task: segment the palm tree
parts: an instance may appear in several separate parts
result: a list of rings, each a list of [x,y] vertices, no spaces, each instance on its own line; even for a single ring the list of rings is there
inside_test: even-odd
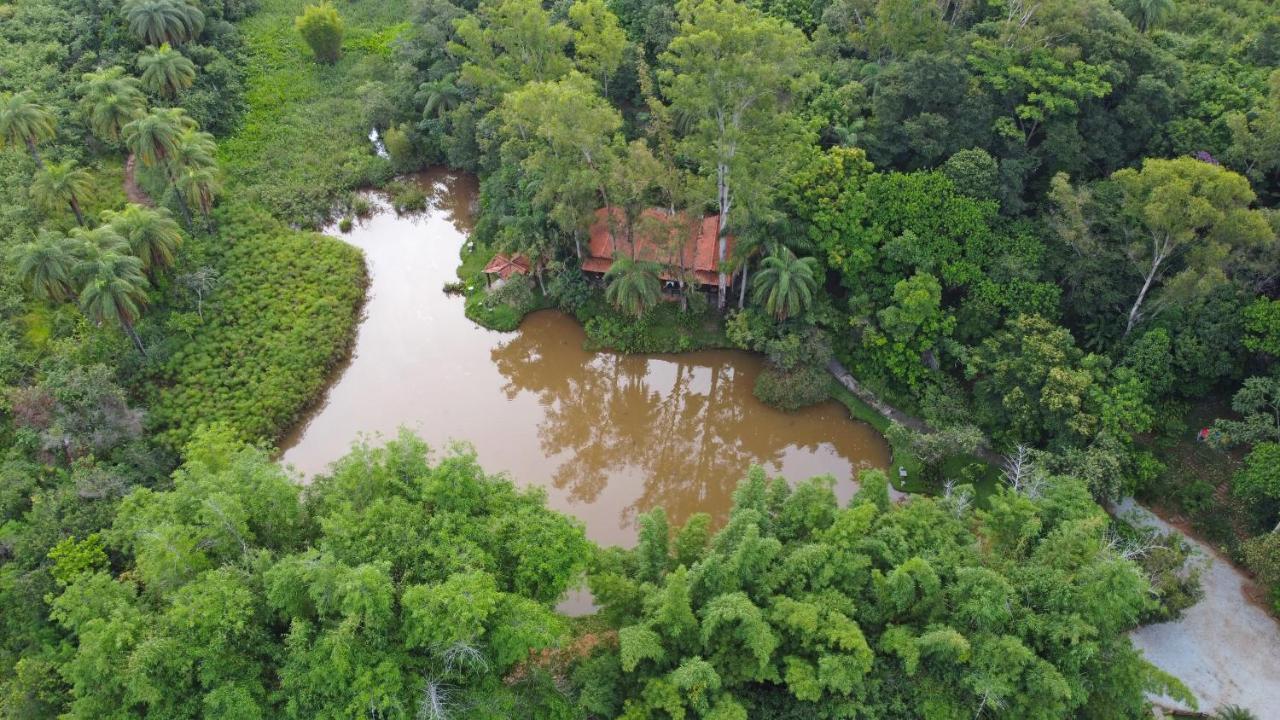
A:
[[[84,218],[80,205],[80,198],[86,195],[91,189],[92,183],[90,174],[82,168],[77,167],[72,160],[59,163],[53,163],[37,173],[29,189],[30,196],[34,204],[47,211],[52,212],[69,206],[75,215],[78,225],[85,226]]]
[[[167,209],[153,209],[129,203],[121,212],[106,211],[102,216],[104,223],[126,242],[132,255],[141,260],[143,270],[152,278],[157,270],[172,267],[177,250],[182,241],[181,231]]]
[[[456,85],[456,76],[451,74],[441,79],[422,83],[419,87],[415,98],[422,104],[422,115],[424,119],[432,117],[443,119],[447,113],[460,105],[463,99],[461,92]]]
[[[144,110],[146,103],[145,97],[139,88],[139,80],[125,75],[122,67],[114,66],[107,69],[85,74],[83,78],[80,106],[91,130],[99,139],[118,140],[124,125],[138,117]]]
[[[1143,34],[1148,32],[1167,18],[1173,8],[1173,0],[1134,0],[1131,9],[1131,20]]]
[[[19,246],[16,253],[16,262],[19,275],[33,295],[53,301],[61,301],[73,296],[74,267],[77,261],[74,242],[66,237],[45,231],[36,240]]]
[[[77,228],[70,233],[70,239],[75,243],[73,251],[77,261],[73,268],[73,276],[82,283],[85,278],[95,275],[106,265],[113,266],[119,256],[131,256],[131,249],[128,242],[109,225],[103,225],[93,229]],[[139,272],[139,279],[145,280]]]
[[[215,197],[221,189],[221,182],[216,168],[208,166],[199,166],[195,167],[184,167],[178,173],[176,180],[176,187],[180,198],[184,203],[188,201],[194,202],[204,218],[208,219]]]
[[[798,258],[790,249],[783,247],[772,253],[761,262],[761,269],[757,272],[752,297],[755,302],[763,304],[767,312],[781,321],[805,311],[812,302],[818,283],[819,262],[813,257]]]
[[[121,8],[129,28],[139,39],[151,45],[158,45],[168,43],[176,45],[196,37],[203,30],[205,18],[200,9],[192,3],[185,0],[127,0]]]
[[[145,166],[152,167],[160,164],[178,151],[180,137],[183,131],[194,127],[195,123],[185,113],[181,108],[162,108],[151,110],[123,126],[122,134],[129,151],[140,159]]]
[[[140,274],[141,262],[138,258],[110,253],[104,253],[95,270],[86,276],[79,294],[80,307],[89,318],[99,324],[116,323],[128,334],[144,357],[146,352],[134,326],[147,302],[145,278]]]
[[[0,144],[25,145],[39,168],[44,165],[36,143],[55,137],[55,120],[51,111],[32,100],[29,92],[0,93]]]
[[[209,133],[198,130],[194,125],[186,128],[178,135],[176,150],[170,158],[174,164],[184,167],[216,167],[216,158],[217,146],[214,137]]]
[[[144,87],[164,97],[173,97],[193,84],[196,74],[195,64],[181,53],[173,49],[167,42],[156,48],[145,52],[138,58],[138,66],[141,71],[141,80]]]
[[[661,286],[659,277],[660,267],[657,263],[622,257],[617,259],[604,276],[609,282],[606,292],[606,297],[615,307],[635,316],[639,317],[660,300]]]
[[[216,172],[216,143],[211,134],[197,130],[193,125],[185,129],[179,134],[174,152],[169,155],[166,170],[188,228],[193,227],[189,199],[194,198],[206,218],[214,196],[219,188]]]

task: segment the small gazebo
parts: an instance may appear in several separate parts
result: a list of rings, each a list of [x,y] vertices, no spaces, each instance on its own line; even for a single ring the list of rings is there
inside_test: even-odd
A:
[[[519,274],[527,274],[531,268],[529,260],[524,256],[519,254],[511,256],[503,254],[496,254],[485,267],[483,271],[485,273],[487,286],[491,285],[493,276],[497,276],[503,281],[508,280],[511,276]]]

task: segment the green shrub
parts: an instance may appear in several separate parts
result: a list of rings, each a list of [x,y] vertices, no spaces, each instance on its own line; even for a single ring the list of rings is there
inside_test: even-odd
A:
[[[499,287],[491,290],[480,287],[467,299],[465,310],[467,317],[486,328],[506,332],[514,331],[529,312],[548,306],[543,296],[538,293],[533,280],[525,275],[514,275]]]
[[[1211,508],[1214,502],[1214,486],[1202,480],[1196,480],[1179,489],[1178,496],[1179,503],[1183,510],[1190,514],[1199,514]]]
[[[323,63],[335,63],[340,56],[344,28],[342,20],[337,11],[330,2],[324,2],[319,5],[311,5],[306,7],[301,15],[295,19],[295,26],[313,52],[317,60]]]
[[[830,375],[824,368],[810,365],[800,366],[788,372],[770,364],[758,375],[754,388],[754,395],[766,404],[788,411],[793,411],[825,400],[830,397]]]
[[[574,315],[592,299],[592,288],[582,273],[572,269],[559,272],[552,276],[547,285],[547,295],[555,304],[558,308]]]
[[[353,227],[353,219],[349,216],[344,216],[339,222],[339,230],[343,233],[349,233]]]
[[[425,191],[415,183],[407,181],[395,181],[388,184],[385,189],[394,210],[401,215],[426,211],[428,205],[428,197]]]
[[[401,126],[394,126],[386,130],[382,137],[384,145],[390,157],[393,169],[398,172],[408,172],[419,169],[422,165],[411,135]]]

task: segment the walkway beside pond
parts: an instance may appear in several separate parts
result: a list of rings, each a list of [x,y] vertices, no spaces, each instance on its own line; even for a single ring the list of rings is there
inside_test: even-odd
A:
[[[1208,566],[1201,574],[1204,598],[1185,612],[1180,620],[1141,627],[1131,633],[1131,639],[1152,663],[1182,680],[1200,701],[1200,711],[1211,712],[1225,704],[1238,704],[1251,710],[1260,718],[1275,717],[1280,704],[1280,625],[1269,615],[1250,601],[1246,593],[1252,581],[1207,545],[1183,533],[1128,497],[1112,509],[1117,515],[1160,530],[1164,533],[1179,533],[1208,560]]]

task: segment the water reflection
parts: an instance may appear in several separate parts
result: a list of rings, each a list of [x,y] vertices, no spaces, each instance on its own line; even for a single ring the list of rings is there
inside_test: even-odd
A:
[[[581,336],[560,326],[563,319],[554,312],[531,315],[515,336],[495,346],[490,356],[507,383],[501,389],[510,400],[526,392],[535,396],[546,412],[536,431],[543,454],[565,458],[552,474],[551,484],[575,504],[594,504],[611,479],[621,474],[643,478],[638,497],[621,511],[620,524],[631,527],[635,514],[662,504],[677,523],[696,511],[708,511],[721,520],[744,469],[754,463],[797,478],[802,466],[811,466],[814,474],[832,472],[845,481],[860,468],[886,465],[880,441],[863,426],[850,422],[839,407],[828,404],[789,416],[760,405],[751,394],[758,367],[740,352],[704,352],[665,356],[626,356],[586,353],[580,349]],[[842,496],[853,489],[847,482],[839,484]]]
[[[860,467],[888,465],[887,448],[871,427],[849,420],[844,409],[832,402],[789,415],[761,405],[751,394],[760,361],[741,352],[704,352],[667,356],[623,356],[584,352],[582,328],[571,318],[553,311],[534,313],[515,334],[493,333],[466,320],[461,299],[443,294],[442,283],[454,278],[460,249],[471,226],[476,185],[468,176],[433,173],[420,178],[431,208],[426,214],[399,217],[385,208],[341,237],[364,250],[372,284],[352,358],[335,380],[322,407],[282,443],[283,460],[311,477],[343,454],[362,431],[392,436],[401,425],[411,428],[438,449],[459,438],[472,443],[486,469],[508,472],[517,483],[545,487],[551,506],[582,518],[592,539],[602,543],[633,544],[635,515],[662,504],[676,523],[701,510],[723,520],[737,482],[752,462],[793,480],[827,472],[838,478],[837,494],[846,499],[855,490],[851,479]]]

